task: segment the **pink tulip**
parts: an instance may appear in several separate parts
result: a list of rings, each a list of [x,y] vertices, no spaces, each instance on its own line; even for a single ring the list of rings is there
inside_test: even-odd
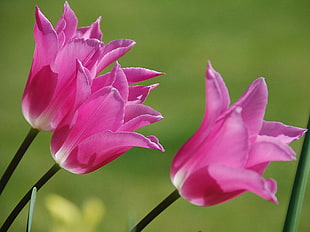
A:
[[[51,152],[56,162],[63,168],[73,173],[82,174],[91,172],[103,166],[117,158],[134,146],[155,149],[163,151],[164,150],[155,136],[144,136],[133,131],[139,128],[158,121],[162,119],[161,114],[148,106],[142,104],[149,93],[156,85],[148,86],[128,86],[128,82],[134,82],[150,78],[159,75],[160,73],[145,69],[139,68],[132,68],[122,69],[119,64],[116,64],[112,71],[95,79],[90,97],[78,108],[72,117],[67,116],[55,131],[52,138],[51,145]]]
[[[172,181],[182,197],[191,203],[202,206],[209,206],[221,203],[237,196],[245,192],[250,191],[272,202],[278,202],[275,195],[277,188],[275,180],[271,179],[265,179],[261,176],[271,161],[289,161],[295,159],[295,154],[288,144],[294,140],[298,139],[304,134],[306,130],[299,128],[285,125],[279,122],[268,122],[263,120],[267,99],[267,87],[263,78],[259,78],[253,82],[237,102],[229,106],[230,101],[228,91],[222,78],[212,67],[209,62],[206,74],[206,108],[203,122],[198,130],[178,151],[172,163],[171,176]]]
[[[33,61],[29,76],[22,99],[22,108],[24,116],[33,128],[48,131],[54,131],[62,119],[71,111],[73,111],[86,100],[90,93],[93,79],[100,72],[127,52],[135,43],[135,41],[123,39],[113,41],[105,45],[101,40],[102,34],[100,30],[100,17],[90,27],[85,27],[77,28],[77,18],[67,2],[65,2],[63,15],[59,20],[55,30],[47,18],[43,15],[38,7],[36,9],[36,22],[34,28],[34,35],[36,44],[34,54]]]

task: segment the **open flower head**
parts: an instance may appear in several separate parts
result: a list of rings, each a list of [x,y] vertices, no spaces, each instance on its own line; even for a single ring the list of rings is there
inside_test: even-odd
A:
[[[91,172],[103,166],[117,158],[134,146],[155,149],[163,151],[163,148],[155,136],[145,136],[134,131],[149,124],[159,121],[163,118],[160,113],[148,106],[142,104],[145,100],[149,93],[157,85],[145,86],[129,86],[128,83],[133,83],[159,75],[160,73],[150,70],[139,68],[130,68],[122,69],[118,63],[117,63],[111,72],[96,78],[93,83],[90,97],[80,106],[72,116],[67,116],[57,128],[53,135],[51,143],[51,152],[56,162],[63,168],[73,173],[82,174]]]
[[[230,101],[228,91],[222,78],[212,67],[209,62],[206,74],[206,110],[201,126],[197,131],[180,149],[174,158],[171,169],[171,179],[183,198],[194,204],[202,206],[209,206],[221,203],[237,196],[245,192],[250,191],[272,202],[277,202],[276,196],[277,186],[274,179],[265,179],[261,176],[271,161],[289,161],[295,159],[295,153],[288,144],[301,137],[305,133],[304,129],[285,125],[279,122],[269,122],[263,120],[267,101],[267,87],[264,78],[259,78],[252,83],[241,97],[229,107]]]
[[[64,11],[55,28],[43,14],[37,6],[36,9],[36,20],[34,28],[35,48],[32,65],[22,100],[22,110],[25,118],[30,124],[34,128],[47,131],[53,131],[64,117],[84,102],[91,92],[92,81],[96,75],[127,52],[135,43],[133,40],[121,39],[105,44],[101,41],[102,35],[100,28],[100,16],[91,26],[77,28],[78,21],[74,13],[67,2],[64,3]]]

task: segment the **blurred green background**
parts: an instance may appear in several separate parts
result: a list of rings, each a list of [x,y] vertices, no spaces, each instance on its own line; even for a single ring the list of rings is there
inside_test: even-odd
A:
[[[99,16],[103,17],[101,28],[104,34],[104,42],[126,37],[137,41],[136,46],[119,61],[123,67],[138,66],[165,72],[165,75],[145,83],[159,82],[160,86],[152,92],[146,103],[161,112],[166,117],[162,121],[139,131],[146,135],[154,134],[159,137],[166,149],[165,153],[137,148],[131,150],[114,162],[93,173],[85,175],[74,175],[62,169],[38,194],[32,231],[50,231],[53,220],[45,205],[45,200],[50,193],[58,194],[71,201],[79,207],[90,197],[100,198],[105,203],[105,216],[99,226],[97,231],[117,232],[126,231],[127,225],[132,225],[172,191],[173,187],[169,178],[169,167],[176,150],[198,129],[204,110],[204,78],[207,61],[211,60],[215,69],[221,73],[230,91],[232,101],[236,100],[253,80],[261,76],[265,76],[269,91],[269,100],[265,120],[274,120],[305,128],[309,112],[310,14],[310,2],[305,0],[274,1],[268,0],[195,0],[191,1],[163,0],[87,0],[72,0],[68,2],[79,18],[79,26],[88,26]],[[0,25],[1,29],[0,44],[1,74],[0,97],[0,155],[1,153],[0,172],[1,175],[27,132],[29,127],[23,118],[20,107],[21,97],[31,64],[34,46],[33,36],[34,8],[37,4],[54,25],[63,11],[63,0],[48,1],[44,0],[3,0],[0,4]],[[264,177],[271,177],[277,180],[279,205],[268,202],[251,193],[247,193],[226,203],[211,207],[197,207],[181,199],[175,203],[144,230],[148,232],[167,231],[171,232],[272,231],[281,231],[285,216],[297,162],[273,162],[268,169]],[[18,168],[0,199],[0,224],[4,220],[10,211],[28,188],[54,163],[49,152],[50,133],[40,133]],[[310,187],[308,183],[299,230],[303,232],[310,231]],[[12,227],[11,231],[25,231],[26,209]],[[300,153],[302,141],[292,143],[296,153]]]

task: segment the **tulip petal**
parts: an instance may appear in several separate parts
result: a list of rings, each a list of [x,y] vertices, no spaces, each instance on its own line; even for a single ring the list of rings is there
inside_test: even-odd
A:
[[[117,60],[122,56],[135,45],[135,42],[131,40],[125,39],[118,39],[120,40],[115,40],[110,42],[109,44],[105,45],[102,53],[100,61],[98,63],[96,74],[102,71],[105,68]]]
[[[224,112],[228,107],[230,103],[230,100],[228,90],[223,79],[219,73],[214,70],[211,64],[211,62],[209,62],[206,73],[206,110],[203,123],[203,127],[211,127],[210,124],[213,125],[218,116]]]
[[[192,156],[190,154],[194,155],[207,139],[213,126],[219,115],[223,113],[228,107],[230,101],[228,91],[226,86],[220,74],[215,71],[212,67],[210,61],[207,68],[206,79],[206,109],[203,121],[196,133],[182,146],[176,155],[173,162],[173,169],[176,170]]]
[[[39,126],[36,118],[40,116],[45,109],[47,108],[50,103],[52,98],[53,98],[58,79],[58,75],[51,70],[49,66],[44,66],[33,78],[28,80],[23,97],[22,102],[22,107],[23,113],[28,122],[35,128]]]
[[[180,190],[180,193],[182,197],[194,204],[202,206],[209,206],[225,202],[247,191],[250,191],[264,198],[273,202],[278,202],[275,196],[276,190],[276,182],[271,179],[263,179],[260,175],[253,171],[244,169],[230,167],[217,163],[213,163],[192,173],[184,182]]]
[[[51,154],[55,154],[60,150],[67,138],[70,132],[70,130],[75,123],[75,121],[76,117],[75,117],[67,124],[61,124],[57,127],[52,136],[52,138],[50,144],[50,148]],[[76,116],[78,114],[74,115]]]
[[[86,102],[84,102],[72,116],[62,121],[62,122],[55,131],[52,137],[51,148],[52,153],[55,154],[61,148],[60,144],[63,144],[63,149],[70,150],[85,138],[104,130],[117,130],[120,126],[123,120],[124,103],[116,89],[111,88],[104,88],[89,97]]]
[[[162,116],[160,113],[148,106],[139,104],[129,104],[131,105],[126,105],[125,110],[124,124],[120,127],[119,131],[133,131],[144,126],[154,123],[164,118]]]
[[[92,87],[92,93],[93,93],[105,87],[112,86],[114,80],[112,74],[111,76],[111,72],[110,72],[103,75],[97,77],[93,80]]]
[[[70,7],[67,1],[64,4],[64,10],[62,15],[58,22],[56,27],[56,31],[58,36],[59,46],[62,47],[70,40],[72,39],[76,31],[76,29],[78,22],[77,18],[74,12]]]
[[[143,68],[133,67],[129,67],[131,68],[123,68],[123,70],[127,78],[129,84],[131,84],[139,82],[156,77],[157,76],[162,75],[165,73],[158,72],[156,71]]]
[[[203,168],[198,169],[188,175],[188,177],[181,181],[183,182],[178,186],[175,180],[173,180],[174,185],[176,186],[179,191],[180,195],[186,200],[193,204],[200,206],[210,206],[222,203],[239,195],[246,191],[239,189],[235,191],[231,192],[224,192],[217,183],[215,179],[210,175],[208,166]]]
[[[61,157],[58,153],[55,156],[56,161],[64,168],[74,173],[79,174],[83,174],[91,172],[103,166],[117,158],[132,147],[141,147],[160,150],[163,150],[162,146],[153,137],[149,138],[137,133],[127,132],[118,132],[104,131],[87,138],[80,143],[78,145],[70,154],[66,159],[60,159]]]
[[[243,119],[246,124],[249,131],[250,137],[257,135],[261,128],[263,123],[263,119],[267,102],[268,92],[266,84],[264,78],[258,78],[253,82],[239,99],[239,100],[232,105],[231,108],[232,109],[239,106],[243,108],[242,115]]]
[[[159,85],[160,84],[152,84],[154,85],[144,86],[130,86],[129,89],[128,103],[133,104],[142,104],[146,99],[150,92],[151,91]]]
[[[263,174],[267,164],[272,161],[288,161],[295,160],[295,153],[293,149],[286,144],[282,142],[278,139],[273,137],[265,136],[258,136],[255,142],[251,146],[250,152],[246,166],[249,169],[253,169],[259,173]]]
[[[197,144],[203,142],[209,134],[212,127],[215,123],[219,116],[225,111],[226,111],[229,105],[230,101],[228,90],[226,86],[224,81],[219,73],[214,70],[210,62],[209,62],[206,73],[206,108],[204,117],[201,125],[198,130],[195,134],[193,139],[195,139]]]
[[[264,121],[261,129],[259,133],[261,135],[265,135],[275,137],[283,142],[288,144],[293,141],[297,140],[308,130],[301,128],[286,125],[280,122],[278,122]]]
[[[123,122],[124,108],[124,102],[117,90],[113,88],[104,88],[89,97],[86,102],[79,107],[76,122],[70,133],[70,138],[67,140],[74,140],[78,137],[78,142],[91,135],[97,133],[101,131],[108,130],[116,131],[120,127]]]
[[[209,63],[207,71],[207,106],[203,122],[197,132],[178,151],[172,163],[170,174],[171,180],[183,198],[194,204],[202,206],[209,206],[221,203],[237,196],[249,190],[267,200],[277,203],[276,195],[277,185],[273,179],[265,179],[261,176],[271,161],[287,161],[295,159],[295,152],[287,145],[292,141],[300,138],[306,130],[300,128],[292,127],[276,122],[264,122],[263,119],[267,102],[267,88],[263,77],[254,81],[236,103],[228,108],[229,99],[227,90],[223,81],[219,74],[215,72]]]
[[[242,108],[237,108],[236,110],[231,112],[229,116],[228,114],[223,122],[218,122],[214,129],[211,133],[208,141],[203,144],[197,152],[196,157],[197,161],[201,165],[205,165],[211,163],[217,163],[217,162],[233,167],[243,167],[245,164],[247,159],[249,148],[248,134],[247,129],[244,124],[241,116],[242,112]]]
[[[34,57],[32,67],[32,75],[35,75],[37,71],[41,69],[44,66],[51,64],[54,60],[56,56],[58,48],[57,34],[56,33],[53,27],[47,18],[43,15],[38,7],[36,7],[36,22],[34,28],[34,36],[36,44],[34,55]],[[41,55],[44,54],[44,56]]]
[[[57,65],[57,70],[61,77],[61,81],[60,86],[64,86],[64,82],[68,82],[72,75],[75,71],[76,65],[76,60],[80,60],[84,67],[89,69],[92,67],[88,67],[88,63],[92,58],[101,45],[100,41],[93,39],[86,40],[82,39],[75,39],[77,40],[70,41],[62,50],[58,52],[55,62]]]
[[[117,61],[111,72],[111,76],[112,76],[114,80],[112,84],[112,88],[113,87],[117,89],[124,100],[125,101],[127,101],[128,97],[128,83],[125,75],[118,62]]]
[[[105,74],[101,76],[95,78],[92,85],[92,91],[93,93],[101,89],[101,88],[109,86],[117,89],[124,100],[127,101],[129,92],[128,87],[128,83],[125,75],[121,67],[117,61],[111,72]]]
[[[77,61],[76,68],[76,73],[71,77],[74,79],[61,89],[55,90],[53,97],[41,116],[40,115],[41,119],[40,119],[42,126],[45,125],[44,130],[49,131],[54,131],[61,121],[66,117],[66,121],[68,121],[70,116],[73,116],[76,108],[82,104],[87,98],[90,94],[91,86],[91,78],[89,73],[87,69],[85,69],[79,61]],[[43,123],[43,120],[46,120],[46,123]],[[42,85],[39,87],[42,88]]]
[[[82,27],[78,28],[76,33],[75,38],[82,38],[87,39],[92,38],[100,40],[102,39],[102,33],[100,29],[100,25],[101,17],[99,17],[95,22],[91,24],[91,26],[86,27]]]
[[[259,174],[253,171],[249,170],[236,168],[225,166],[221,164],[211,164],[208,169],[210,176],[213,177],[217,184],[219,185],[223,192],[230,192],[243,190],[246,191],[250,191],[258,195],[267,200],[277,203],[277,198],[276,200],[275,194],[277,190],[276,183],[273,179],[266,179],[262,178]]]
[[[146,99],[151,90],[152,90],[158,86],[160,84],[155,84],[148,86],[129,86],[129,90],[125,90],[128,89],[128,85],[127,81],[124,81],[127,83],[127,87],[123,86],[122,89],[125,91],[121,91],[121,86],[117,87],[117,82],[115,82],[116,73],[116,66],[113,68],[115,69],[114,74],[111,72],[105,74],[95,78],[92,85],[92,92],[95,92],[100,89],[107,86],[113,86],[119,90],[121,92],[126,92],[123,95],[124,99],[128,98],[128,103],[133,104],[142,104]],[[118,75],[123,78],[124,74],[123,75],[124,68],[122,68],[122,69],[118,71]],[[122,80],[118,80],[119,83]],[[125,96],[128,95],[128,97]]]
[[[82,63],[78,60],[77,61],[77,70],[76,85],[75,90],[76,88],[75,100],[73,108],[75,109],[78,107],[90,96],[91,92],[92,78],[90,73],[88,69],[84,67]]]
[[[228,114],[225,119],[217,123],[214,130],[210,134],[207,141],[205,141],[196,151],[189,148],[185,153],[181,148],[176,155],[172,163],[171,174],[173,175],[180,169],[198,169],[212,163],[222,163],[229,166],[236,167],[243,167],[246,162],[249,149],[249,145],[247,129],[244,124],[241,115],[241,108],[238,108]]]

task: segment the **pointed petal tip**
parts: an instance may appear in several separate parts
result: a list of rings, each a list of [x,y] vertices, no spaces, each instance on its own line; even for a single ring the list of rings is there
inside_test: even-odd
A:
[[[102,16],[99,16],[96,20],[95,22],[98,22],[100,25],[101,19],[102,21]]]
[[[64,7],[63,14],[64,14],[69,11],[69,12],[72,11],[73,13],[73,11],[70,6],[68,2],[69,1],[65,1],[64,3]]]
[[[64,13],[70,11],[68,12],[73,12],[74,15],[74,12],[70,6],[67,0],[66,2],[65,0],[64,5],[64,12],[63,10]]]
[[[163,72],[159,72],[154,70],[144,68],[140,68],[141,70],[145,70],[146,71],[150,73],[148,74],[152,74],[152,78],[163,75],[167,74]],[[139,69],[138,67],[137,69]]]
[[[156,116],[157,121],[159,121],[165,118],[160,114]]]
[[[300,139],[307,131],[307,129],[291,126],[285,124],[281,122],[273,121],[264,121],[263,125],[259,134],[262,135],[266,135],[280,139],[283,142],[288,144],[292,142],[293,141]]]
[[[258,79],[263,80],[261,81],[265,81],[265,77],[259,77]]]
[[[267,197],[265,197],[265,199],[273,203],[278,204],[279,204],[279,202],[275,194],[276,193],[269,193],[269,196]]]
[[[262,197],[274,203],[278,204],[278,200],[275,194],[276,194],[277,190],[277,182],[273,179],[269,178],[264,180],[264,192],[266,193],[263,193]],[[263,196],[264,195],[266,196]]]
[[[137,43],[133,40],[128,39],[126,40],[131,41],[132,44],[135,45]]]
[[[207,68],[212,68],[212,64],[210,60],[208,60],[207,64]]]
[[[259,91],[260,93],[260,95],[265,96],[266,99],[268,96],[268,91],[266,82],[264,77],[259,77],[261,78],[258,78],[253,81],[245,92],[244,95],[248,92],[250,92],[247,94],[251,94],[249,93],[252,92]]]
[[[128,39],[120,39],[120,42],[121,40],[124,44],[124,47],[132,48],[136,43],[134,40]]]
[[[40,6],[35,6],[35,10],[36,20],[37,22],[40,17],[44,17],[45,19],[45,17],[41,11],[39,7]]]
[[[150,136],[145,137],[148,138],[154,146],[154,148],[152,149],[161,150],[159,151],[165,152],[165,150],[163,146],[159,143],[159,139],[155,136],[152,135]]]
[[[117,59],[115,62],[114,68],[113,66],[113,69],[118,70],[120,67],[121,69],[121,66],[119,62],[118,61]]]
[[[215,70],[211,64],[211,62],[209,61],[207,66],[206,73],[206,79],[212,80],[210,79],[216,79],[217,76],[220,76],[220,74]]]
[[[35,6],[35,15],[36,25],[40,20],[40,19],[43,15],[39,7],[40,6]]]
[[[130,47],[130,48],[136,44],[137,43],[133,40],[129,39],[116,39],[118,40],[114,40],[109,43],[115,43],[113,44],[118,43],[119,45],[117,46],[123,47]],[[120,45],[121,43],[121,46]]]
[[[272,203],[279,204],[279,202],[276,196],[274,195],[276,194],[271,194],[270,197],[271,198],[266,200],[268,200],[272,202]]]
[[[264,77],[260,77],[256,79],[253,83],[257,83],[259,85],[263,85],[267,86],[266,82]]]
[[[159,83],[154,83],[156,84],[149,85],[150,91],[151,91],[160,85]]]
[[[93,24],[95,24],[98,28],[98,29],[100,32],[101,34],[100,26],[102,18],[102,16],[99,16]],[[100,38],[100,40],[101,40],[101,39]]]
[[[274,202],[272,203],[279,204],[278,200],[275,196],[275,199],[271,201]]]
[[[129,84],[132,84],[149,79],[156,77],[160,75],[163,75],[164,73],[144,68],[136,67],[126,67],[128,68],[123,68],[123,70],[128,80]]]
[[[163,75],[167,74],[163,72],[153,71],[157,74],[154,74],[157,76]]]
[[[69,7],[70,9],[70,6],[67,0],[66,2],[65,0],[64,4],[64,8],[65,8]]]

